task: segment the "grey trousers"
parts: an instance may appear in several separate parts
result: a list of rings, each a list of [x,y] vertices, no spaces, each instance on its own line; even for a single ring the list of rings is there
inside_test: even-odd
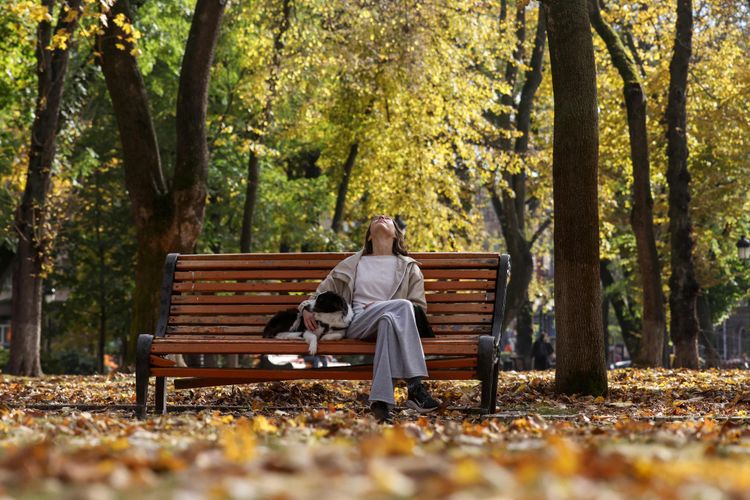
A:
[[[417,327],[412,303],[405,299],[395,299],[371,304],[366,308],[354,307],[354,317],[346,332],[346,338],[369,339],[375,337],[376,343],[373,365],[373,376],[369,402],[381,401],[395,406],[393,379],[404,379],[427,376],[427,369],[423,350]]]

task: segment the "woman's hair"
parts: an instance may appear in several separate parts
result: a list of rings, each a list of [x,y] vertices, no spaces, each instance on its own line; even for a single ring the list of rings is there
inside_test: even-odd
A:
[[[395,237],[393,242],[392,251],[394,255],[401,255],[408,256],[408,252],[406,248],[404,232],[395,221],[391,219],[395,229]],[[371,231],[370,232],[371,226],[374,221],[374,219],[370,221],[365,237],[364,248],[363,255],[369,255],[373,253],[373,245],[370,239]]]

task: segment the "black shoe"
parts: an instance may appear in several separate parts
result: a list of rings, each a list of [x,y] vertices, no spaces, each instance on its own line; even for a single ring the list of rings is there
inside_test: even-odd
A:
[[[380,401],[374,401],[370,407],[372,413],[374,417],[378,423],[389,424],[393,424],[393,416],[390,409],[388,404],[384,402]]]
[[[420,383],[408,391],[408,399],[406,403],[407,407],[421,413],[428,413],[436,410],[439,406],[439,402],[432,398],[427,389],[424,385]]]

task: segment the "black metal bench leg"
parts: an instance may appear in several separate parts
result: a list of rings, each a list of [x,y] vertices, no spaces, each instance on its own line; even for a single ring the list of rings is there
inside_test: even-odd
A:
[[[497,363],[496,348],[493,336],[480,336],[479,341],[478,349],[477,372],[482,384],[481,389],[481,410],[482,414],[494,413],[496,402],[497,378]]]
[[[155,377],[155,402],[154,409],[156,414],[166,414],[166,377]]]
[[[500,367],[500,361],[499,357],[495,360],[495,364],[492,376],[493,388],[491,394],[491,399],[488,411],[489,414],[494,414],[497,410],[497,402],[498,382]]]
[[[146,415],[146,408],[148,396],[148,385],[150,372],[149,359],[151,346],[153,339],[153,335],[141,334],[138,338],[136,349],[136,416],[143,419]]]

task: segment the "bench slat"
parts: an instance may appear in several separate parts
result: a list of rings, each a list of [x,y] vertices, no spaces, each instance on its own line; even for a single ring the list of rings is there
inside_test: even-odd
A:
[[[278,259],[256,260],[230,259],[200,260],[185,260],[181,258],[177,265],[177,271],[185,271],[217,269],[324,269],[329,271],[340,261],[332,259]],[[428,258],[420,260],[420,269],[442,268],[450,269],[455,268],[497,268],[498,258]]]
[[[202,281],[251,280],[292,279],[316,279],[321,280],[328,275],[329,270],[318,270],[303,269],[299,270],[230,270],[208,271],[179,271],[175,273],[175,281],[178,282],[204,280]],[[491,269],[463,269],[459,270],[449,269],[423,269],[422,272],[425,279],[473,279],[492,278],[496,277],[496,271]]]
[[[425,290],[428,291],[438,290],[447,291],[480,290],[495,290],[495,280],[477,281],[431,281],[427,280],[425,283]]]
[[[226,324],[243,325],[265,325],[272,316],[252,315],[208,315],[204,316],[192,315],[173,315],[169,317],[169,324],[175,325],[180,324],[184,325],[189,324],[209,324],[222,325]],[[428,319],[431,325],[452,324],[491,324],[492,315],[488,314],[453,314],[451,315],[428,315]]]
[[[274,314],[280,311],[291,309],[288,304],[273,304],[271,305],[173,305],[170,309],[170,313],[175,315],[182,314],[188,315],[193,314],[266,314]],[[485,303],[476,304],[472,303],[450,303],[446,304],[431,304],[428,308],[429,314],[476,313],[483,313],[492,312],[493,308],[493,304]]]
[[[276,304],[297,305],[308,297],[308,294],[290,295],[270,295],[266,294],[260,295],[172,295],[172,304]],[[426,299],[428,304],[440,302],[441,303],[460,303],[483,302],[494,304],[494,293],[447,293],[437,292],[435,293],[426,293]]]
[[[292,354],[303,355],[307,353],[308,346],[304,341],[257,339],[244,338],[235,340],[212,336],[205,338],[196,337],[184,340],[178,340],[168,337],[155,339],[150,351],[154,354],[200,353],[209,354]],[[475,355],[477,351],[477,338],[463,337],[459,339],[423,339],[423,350],[426,355]],[[355,340],[342,340],[338,341],[319,342],[318,347],[318,354],[373,354],[375,349],[375,343]]]
[[[225,325],[199,326],[189,325],[175,326],[171,325],[167,327],[166,332],[168,336],[175,335],[186,335],[195,334],[199,335],[212,334],[251,334],[260,335],[263,330],[263,326],[237,326]],[[433,330],[436,335],[469,335],[490,334],[490,328],[486,325],[434,325]]]
[[[219,380],[228,378],[235,379],[237,384],[243,381],[305,380],[309,379],[369,380],[372,376],[371,372],[360,370],[353,370],[347,371],[342,369],[324,368],[305,370],[301,369],[295,370],[274,369],[270,370],[249,369],[203,368],[153,368],[150,373],[154,376],[177,377],[199,377],[214,378]],[[465,380],[474,378],[474,370],[436,370],[430,372],[429,378],[437,380],[443,379],[448,380]],[[210,385],[219,385],[215,382]]]
[[[178,292],[269,292],[273,291],[280,292],[314,292],[317,288],[319,281],[312,282],[275,282],[268,283],[264,282],[248,283],[214,283],[176,282],[173,286],[173,291]],[[441,290],[445,291],[482,290],[495,290],[495,280],[473,281],[432,281],[426,280],[425,285],[425,291]]]
[[[316,291],[319,282],[287,282],[265,283],[261,282],[255,283],[200,283],[188,282],[174,283],[173,287],[173,291],[178,292],[306,292],[310,293]]]
[[[244,316],[197,316],[173,315],[169,317],[169,325],[255,325],[259,325],[264,326],[270,318],[270,316],[252,316],[248,315]]]
[[[353,254],[353,252],[306,252],[304,253],[253,253],[243,254],[239,253],[233,254],[180,254],[179,261],[201,261],[224,260],[329,260],[337,262]],[[429,259],[444,259],[459,260],[475,258],[480,258],[498,259],[498,254],[489,252],[461,252],[459,255],[454,252],[414,252],[409,255],[416,260]]]

